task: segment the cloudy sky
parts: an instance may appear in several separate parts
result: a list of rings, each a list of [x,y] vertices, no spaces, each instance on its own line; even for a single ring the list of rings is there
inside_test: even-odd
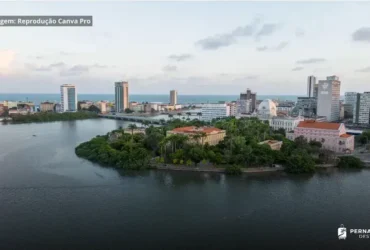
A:
[[[0,15],[94,15],[94,27],[0,27],[0,93],[58,93],[60,85],[66,83],[76,84],[80,93],[113,93],[113,81],[128,80],[131,94],[167,94],[170,89],[177,89],[180,94],[236,94],[250,87],[260,94],[305,94],[307,76],[312,74],[321,79],[334,74],[338,75],[342,82],[342,94],[346,91],[370,91],[370,3],[352,3],[236,2],[232,3],[222,2],[207,3],[195,2],[164,2],[158,3],[130,2],[82,2],[78,3],[0,2]]]

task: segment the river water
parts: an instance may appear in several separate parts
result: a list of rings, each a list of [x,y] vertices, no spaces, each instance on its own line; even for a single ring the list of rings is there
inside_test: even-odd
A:
[[[98,119],[80,121],[14,125],[0,125],[0,249],[274,249],[282,247],[289,249],[370,249],[370,239],[359,239],[357,235],[349,234],[350,228],[370,228],[370,171],[345,171],[327,170],[311,176],[289,176],[285,174],[252,175],[233,177],[216,174],[155,171],[127,172],[101,167],[75,156],[74,147],[84,141],[127,124],[122,121]],[[338,241],[337,230],[341,223],[348,229],[348,238],[344,241]]]

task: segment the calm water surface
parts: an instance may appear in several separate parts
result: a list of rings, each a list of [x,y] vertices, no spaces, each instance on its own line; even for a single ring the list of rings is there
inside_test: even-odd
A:
[[[289,249],[370,249],[370,239],[358,239],[353,235],[348,235],[347,241],[338,241],[337,229],[341,223],[348,228],[370,228],[370,171],[341,172],[335,171],[322,172],[312,176],[261,175],[255,176],[232,177],[216,174],[150,171],[140,172],[125,172],[99,166],[78,158],[74,154],[74,146],[95,136],[128,124],[113,120],[87,120],[81,121],[15,125],[0,125],[0,249],[275,249],[280,246]]]

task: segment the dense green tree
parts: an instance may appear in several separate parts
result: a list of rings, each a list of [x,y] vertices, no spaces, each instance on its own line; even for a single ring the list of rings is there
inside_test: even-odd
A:
[[[123,111],[128,114],[130,113],[133,113],[134,111],[128,108],[127,108]]]
[[[195,163],[196,166],[204,157],[204,152],[201,147],[197,146],[195,146],[190,149],[188,154],[190,159]]]
[[[309,154],[302,152],[298,154],[294,154],[288,157],[287,161],[285,165],[285,171],[289,173],[295,173],[293,174],[304,173],[311,173],[315,171],[315,163],[312,157]]]
[[[364,168],[365,166],[364,162],[362,162],[359,158],[352,156],[343,156],[339,158],[339,162],[337,166],[339,168]]]
[[[242,174],[242,170],[240,166],[236,165],[230,165],[225,168],[225,173],[228,175],[240,175]]]
[[[82,112],[67,112],[63,113],[43,112],[38,113],[23,115],[11,115],[12,121],[12,123],[33,123],[46,122],[63,121],[78,120],[85,119],[98,118],[97,114],[93,112],[86,112],[80,111]]]

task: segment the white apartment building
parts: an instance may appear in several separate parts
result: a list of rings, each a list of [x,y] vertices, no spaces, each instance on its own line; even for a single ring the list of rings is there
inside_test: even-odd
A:
[[[318,116],[325,116],[328,121],[335,121],[339,120],[340,116],[340,89],[341,83],[337,76],[328,76],[326,80],[319,80],[318,92],[317,113]]]
[[[207,121],[211,121],[212,119],[221,118],[225,117],[230,116],[229,109],[227,105],[228,104],[203,104],[201,109],[202,117],[201,115],[201,120]]]
[[[170,105],[171,105],[173,106],[177,104],[177,91],[175,90],[171,90],[170,93]]]
[[[61,85],[61,111],[64,112],[68,112],[66,111],[73,112],[77,111],[77,93],[75,85],[69,84],[65,84]]]
[[[232,116],[236,116],[237,114],[237,106],[235,102],[231,102],[233,103],[229,103],[227,104],[229,115]]]
[[[354,106],[353,119],[353,123],[360,124],[369,124],[370,120],[370,92],[364,92],[366,93],[359,94],[355,104]]]
[[[292,131],[296,128],[301,121],[304,121],[304,118],[300,116],[296,117],[282,116],[276,116],[269,120],[270,127],[271,127],[275,130],[282,128],[287,132]]]
[[[121,113],[122,113],[126,110],[125,109],[129,108],[129,87],[128,82],[127,82],[121,81],[123,82],[115,82],[115,106],[116,112]]]

